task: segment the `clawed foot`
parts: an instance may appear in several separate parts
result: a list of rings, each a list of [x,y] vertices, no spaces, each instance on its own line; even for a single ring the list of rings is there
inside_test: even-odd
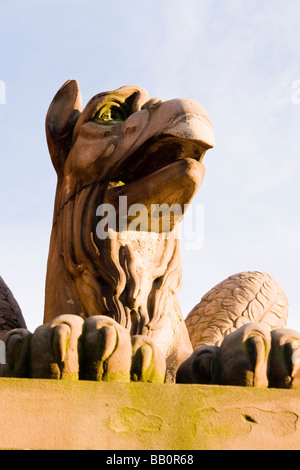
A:
[[[6,359],[4,364],[0,364],[0,377],[11,377],[88,380],[124,382],[149,382],[164,383],[166,374],[166,362],[164,356],[149,338],[142,336],[130,336],[129,332],[108,316],[94,316],[85,320],[75,315],[62,315],[52,321],[37,328],[33,334],[25,329],[10,330],[2,339],[5,344]],[[245,386],[267,386],[275,388],[290,388],[300,386],[300,333],[287,329],[276,329],[272,331],[266,326],[262,324],[249,323],[227,336],[220,346],[200,346],[194,352],[178,369],[176,383],[211,384]]]
[[[129,332],[112,319],[105,316],[97,316],[91,317],[84,321],[81,317],[73,315],[62,315],[52,321],[37,328],[33,334],[24,329],[16,329],[9,332],[2,338],[6,346],[6,363],[0,366],[0,376],[10,377],[88,380],[125,382],[134,381],[164,383],[166,374],[166,361],[162,354],[149,338],[142,336],[135,336],[131,338]]]
[[[262,324],[249,323],[225,337],[220,347],[216,346],[200,346],[180,367],[177,373],[176,383],[185,383],[211,384],[245,386],[267,386],[275,388],[290,388],[300,386],[300,334],[296,331],[282,328],[271,331],[268,327]]]

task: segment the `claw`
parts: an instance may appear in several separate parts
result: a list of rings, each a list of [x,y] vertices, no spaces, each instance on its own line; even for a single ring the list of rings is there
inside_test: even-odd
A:
[[[152,341],[148,337],[137,335],[132,337],[132,353],[131,376],[131,381],[136,381],[156,383],[164,383],[166,375],[166,361],[164,356]]]
[[[31,345],[31,373],[33,378],[67,379],[78,379],[79,370],[78,351],[78,339],[82,330],[83,320],[81,317],[73,315],[62,315],[57,317],[52,321],[37,328],[33,334]]]
[[[58,364],[62,364],[65,360],[67,352],[69,340],[70,340],[71,330],[70,325],[63,323],[58,325],[53,328],[52,339],[52,347],[55,358]]]
[[[296,331],[288,329],[276,329],[271,332],[272,342],[272,347],[269,362],[268,373],[269,383],[269,387],[274,388],[291,388],[300,385],[300,333]]]
[[[32,334],[28,330],[21,328],[8,331],[3,337],[2,340],[5,344],[6,354],[6,359],[5,364],[1,366],[1,376],[5,377],[28,378],[30,377],[30,345]]]
[[[98,339],[98,343],[97,345],[99,349],[99,357],[101,357],[103,362],[107,361],[112,355],[116,348],[118,343],[118,336],[116,330],[113,326],[109,325],[107,326],[103,326],[99,331]]]
[[[131,348],[131,344],[129,332],[111,318],[104,316],[94,316],[87,319],[84,323],[82,335],[79,341],[80,371],[79,378],[86,380],[107,381],[126,382],[130,382]]]
[[[268,385],[267,372],[267,366],[268,358],[271,347],[271,338],[270,329],[264,324],[249,323],[225,337],[220,347],[222,372],[222,384],[226,385],[249,386],[257,386]]]
[[[177,372],[176,381],[178,383],[210,384],[219,384],[221,372],[220,365],[220,348],[217,346],[201,346],[194,351],[194,352],[187,360],[182,363]]]

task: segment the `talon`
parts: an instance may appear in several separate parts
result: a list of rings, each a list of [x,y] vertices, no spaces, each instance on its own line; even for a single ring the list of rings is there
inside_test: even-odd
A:
[[[69,325],[63,323],[53,328],[52,345],[54,355],[58,364],[64,363],[66,355],[69,341],[71,333],[71,330]]]
[[[272,343],[272,347],[269,360],[268,374],[269,384],[269,388],[292,388],[300,385],[300,333],[294,330],[279,328],[281,329],[276,329],[271,332]]]
[[[118,343],[118,336],[115,328],[109,325],[110,326],[104,326],[99,330],[98,341],[99,352],[99,356],[103,362],[107,361],[111,355],[112,355],[116,348]]]
[[[22,328],[18,328],[8,332],[3,336],[2,340],[5,344],[6,348],[6,364],[2,368],[1,372],[1,376],[21,378],[30,378],[30,365],[29,361],[30,349],[30,343],[32,335],[28,330]]]
[[[129,332],[112,319],[105,316],[94,316],[89,318],[85,321],[82,334],[79,345],[80,367],[79,378],[86,380],[107,381],[126,382],[130,382],[131,345]]]
[[[220,347],[222,374],[222,385],[255,386],[268,385],[267,374],[267,366],[268,358],[271,347],[271,339],[270,330],[266,325],[262,324],[249,323],[225,337]]]
[[[134,381],[157,383],[164,383],[166,375],[166,360],[160,351],[151,340],[146,337],[138,335],[132,336],[132,353],[131,376],[131,380]]]
[[[78,339],[81,334],[83,322],[81,317],[73,315],[62,315],[57,317],[52,321],[38,327],[33,334],[31,344],[31,374],[33,378],[66,379],[78,379],[79,370],[78,349]]]
[[[182,363],[177,372],[176,383],[180,383],[209,384],[219,384],[220,382],[221,371],[220,367],[220,348],[217,346],[201,346],[194,351],[194,352],[187,360]]]

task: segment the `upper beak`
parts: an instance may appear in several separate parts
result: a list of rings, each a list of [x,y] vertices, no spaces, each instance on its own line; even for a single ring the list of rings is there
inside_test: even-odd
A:
[[[202,106],[193,100],[183,99],[177,99],[167,102],[169,110],[173,115],[173,119],[168,122],[164,128],[161,134],[188,139],[201,142],[207,149],[215,147],[215,140],[210,120],[206,112]]]

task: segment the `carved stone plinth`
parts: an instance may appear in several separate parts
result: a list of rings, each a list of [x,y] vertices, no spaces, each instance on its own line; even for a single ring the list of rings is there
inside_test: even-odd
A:
[[[0,384],[1,419],[0,424],[0,449],[62,449],[145,450],[249,449],[298,449],[300,440],[300,389],[285,390],[262,387],[243,387],[169,384],[111,383],[88,381],[29,379],[15,379],[1,378]]]

